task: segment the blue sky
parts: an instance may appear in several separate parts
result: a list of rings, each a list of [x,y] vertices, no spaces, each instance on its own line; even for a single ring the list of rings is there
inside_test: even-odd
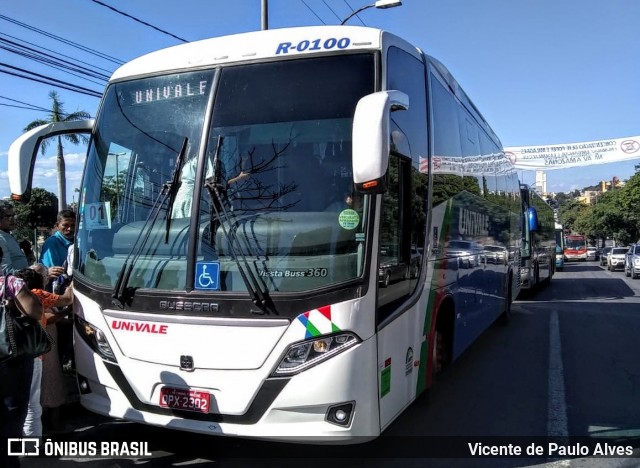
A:
[[[569,143],[640,135],[640,41],[638,37],[639,0],[404,0],[401,7],[385,10],[368,9],[358,16],[367,26],[383,28],[400,35],[439,60],[447,66],[495,130],[505,147]],[[187,41],[261,29],[261,0],[183,0],[179,2],[164,0],[55,0],[2,0],[1,15],[124,61],[182,41],[115,12],[99,3],[103,3]],[[48,94],[53,87],[0,72],[0,197],[9,195],[6,153],[12,141],[19,136],[27,123],[47,116],[44,112],[7,106],[28,104],[50,109]],[[337,24],[353,10],[374,0],[269,0],[269,28],[327,24]],[[546,172],[548,191],[570,191],[616,176],[623,180],[634,174],[634,161]],[[34,44],[102,68],[108,74],[118,67],[114,63],[65,45],[5,19],[0,19],[0,38]],[[100,91],[104,86],[69,75],[0,49],[0,62]],[[56,193],[54,144],[45,155],[38,158],[33,185]],[[73,153],[77,148],[66,148],[68,200],[78,199],[73,190],[79,186],[84,154]],[[94,115],[100,100],[62,89],[56,89],[68,113],[82,109]],[[534,172],[520,172],[522,182],[534,183]],[[348,24],[363,25],[355,17]]]

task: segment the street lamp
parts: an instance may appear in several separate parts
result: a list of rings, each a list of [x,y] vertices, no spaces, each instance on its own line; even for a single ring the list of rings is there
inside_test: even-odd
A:
[[[262,0],[261,3],[261,29],[263,30],[267,30],[268,28],[268,0]]]
[[[362,11],[369,8],[373,7],[381,9],[391,8],[403,5],[401,0],[377,0],[375,3],[364,6],[360,8],[353,12],[342,21],[339,25],[344,25],[348,20]]]

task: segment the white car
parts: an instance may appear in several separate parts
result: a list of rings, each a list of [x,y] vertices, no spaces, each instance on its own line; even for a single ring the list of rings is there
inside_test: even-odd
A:
[[[626,254],[629,248],[625,247],[614,247],[611,251],[608,256],[607,263],[607,270],[612,271],[619,269],[624,269],[625,263]]]
[[[596,247],[587,247],[587,256],[586,260],[589,261],[593,261],[597,260],[597,251]]]

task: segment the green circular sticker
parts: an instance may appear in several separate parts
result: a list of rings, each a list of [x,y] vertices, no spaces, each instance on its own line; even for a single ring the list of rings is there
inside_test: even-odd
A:
[[[351,230],[355,229],[358,225],[360,221],[359,214],[355,210],[351,209],[344,209],[339,215],[338,222],[341,227],[347,230]]]

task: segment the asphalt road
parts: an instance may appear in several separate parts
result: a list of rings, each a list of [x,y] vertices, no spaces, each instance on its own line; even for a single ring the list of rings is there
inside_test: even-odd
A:
[[[115,420],[91,414],[76,406],[69,407],[68,416],[76,430],[55,440],[99,443],[120,438],[147,442],[152,455],[96,459],[65,457],[23,458],[23,467],[45,467],[214,466],[228,467],[245,466],[396,466],[400,467],[425,466],[520,467],[528,466],[621,467],[640,466],[640,280],[627,279],[623,272],[608,272],[596,262],[567,264],[563,272],[557,272],[549,286],[532,294],[521,295],[514,304],[509,326],[494,325],[452,365],[445,371],[431,392],[414,403],[376,441],[355,446],[332,447],[266,443],[239,439],[215,438]],[[499,457],[429,458],[430,453],[451,455],[446,445],[453,445],[455,454],[468,444],[502,445],[511,442],[524,449],[530,445],[543,446],[546,455],[534,457]],[[580,456],[585,447],[579,442],[605,436],[624,450],[633,450],[633,457],[593,458],[593,447],[587,447],[590,456]],[[549,454],[551,441],[560,441],[557,452]],[[586,437],[582,439],[548,439],[554,437]]]

